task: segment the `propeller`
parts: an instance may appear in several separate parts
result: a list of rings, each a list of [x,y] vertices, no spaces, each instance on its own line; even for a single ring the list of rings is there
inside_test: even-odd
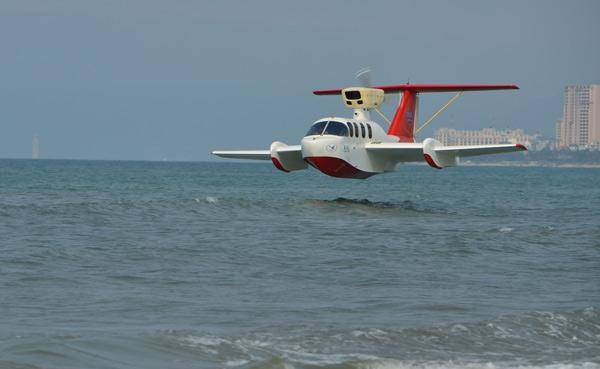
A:
[[[354,78],[358,81],[360,87],[372,87],[371,74],[371,67],[367,66],[357,71]],[[387,93],[385,95],[382,107],[384,106],[397,105],[399,100],[399,93]],[[389,124],[391,124],[390,120],[378,109],[376,107],[374,110]]]
[[[361,88],[362,87],[370,87],[371,85],[371,68],[369,67],[365,67],[356,72],[355,78],[359,83]]]
[[[358,82],[360,87],[372,87],[372,80],[371,76],[372,74],[372,70],[370,66],[368,66],[356,71],[355,78]],[[387,106],[391,105],[395,106],[399,103],[400,93],[396,92],[394,93],[386,93],[385,98],[383,104]]]

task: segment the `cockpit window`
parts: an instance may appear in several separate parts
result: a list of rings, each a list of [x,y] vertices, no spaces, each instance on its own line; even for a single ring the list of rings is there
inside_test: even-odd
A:
[[[317,135],[321,135],[327,123],[327,121],[321,121],[312,125],[309,130],[306,134],[305,136]]]
[[[347,126],[343,123],[335,121],[330,121],[325,130],[324,134],[336,135],[337,136],[348,136],[348,130]]]

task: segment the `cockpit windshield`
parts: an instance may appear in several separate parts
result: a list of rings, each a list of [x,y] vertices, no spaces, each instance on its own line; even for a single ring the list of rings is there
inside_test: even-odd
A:
[[[308,132],[307,131],[306,136],[317,135],[324,135],[322,134],[341,136],[348,136],[348,129],[346,124],[340,122],[334,121],[321,121],[312,125]]]
[[[327,123],[327,121],[321,121],[312,125],[309,130],[306,134],[305,136],[317,135],[321,135]]]
[[[330,121],[325,130],[324,134],[327,134],[339,136],[348,136],[348,129],[346,125],[346,124],[340,122],[334,121]]]

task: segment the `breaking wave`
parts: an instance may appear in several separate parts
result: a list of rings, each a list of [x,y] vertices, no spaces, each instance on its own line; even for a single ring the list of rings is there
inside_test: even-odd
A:
[[[585,362],[573,364],[569,363],[561,363],[534,365],[524,365],[517,362],[497,364],[491,362],[471,363],[464,363],[459,360],[453,361],[432,361],[428,362],[395,360],[387,359],[376,359],[378,360],[349,362],[337,365],[322,366],[321,368],[338,369],[514,369],[599,369],[600,365],[592,362]],[[248,368],[255,369],[294,369],[299,367],[280,359],[274,359]],[[318,368],[310,366],[309,368]]]
[[[181,331],[162,332],[159,337],[174,345],[191,349],[205,360],[230,367],[241,366],[253,368],[356,368],[447,369],[462,368],[477,369],[534,368],[557,369],[600,369],[600,365],[594,363],[600,359],[600,311],[596,307],[578,310],[558,312],[534,312],[521,316],[509,315],[486,321],[445,325],[436,327],[392,329],[374,328],[362,328],[344,330],[328,329],[307,329],[303,327],[292,327],[279,332],[258,332],[236,337]],[[545,362],[540,359],[551,355],[552,362]]]

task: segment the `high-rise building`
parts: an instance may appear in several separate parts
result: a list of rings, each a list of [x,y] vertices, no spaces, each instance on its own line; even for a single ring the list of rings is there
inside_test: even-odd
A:
[[[562,123],[562,119],[558,119],[556,122],[555,127],[555,148],[561,148],[560,144],[558,144],[562,142],[565,140],[564,135]]]
[[[556,123],[556,146],[559,148],[565,148],[573,145],[583,147],[600,144],[600,85],[574,85],[565,87],[565,91],[563,113],[562,119]]]

